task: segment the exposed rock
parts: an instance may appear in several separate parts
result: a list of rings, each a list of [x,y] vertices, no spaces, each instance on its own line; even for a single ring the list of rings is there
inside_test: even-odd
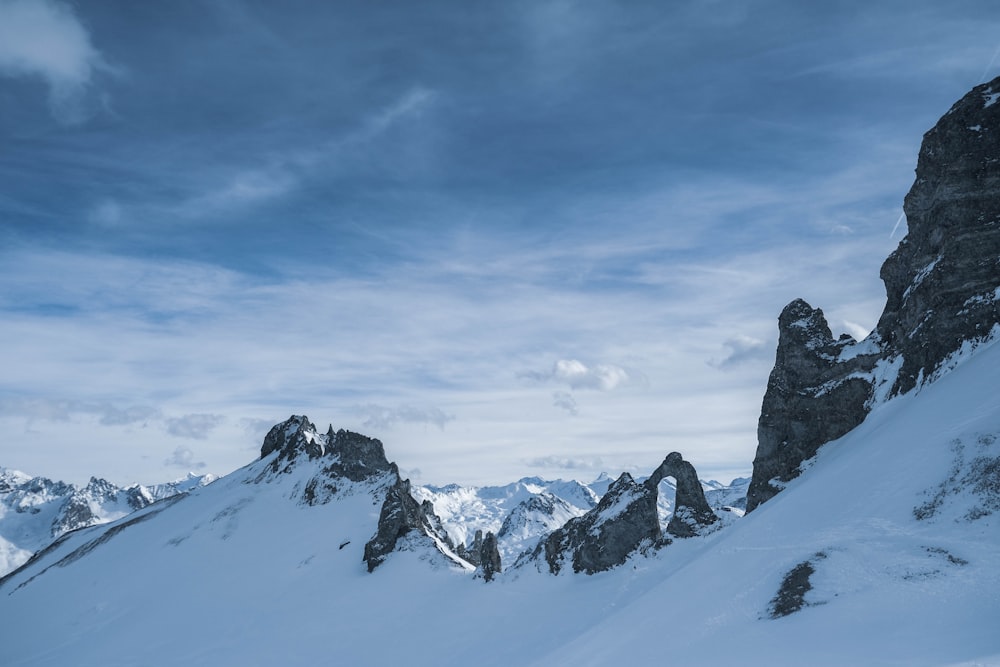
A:
[[[893,392],[905,393],[938,370],[943,361],[966,342],[984,338],[1000,320],[1000,160],[1000,104],[996,104],[1000,77],[977,87],[956,103],[924,137],[917,162],[916,180],[903,201],[909,233],[882,266],[881,275],[887,290],[887,303],[876,330],[886,344],[904,359]]]
[[[609,488],[596,507],[582,516],[572,519],[541,542],[535,552],[535,557],[543,555],[551,573],[559,573],[568,556],[574,572],[597,573],[622,564],[634,552],[643,547],[650,547],[660,543],[662,536],[656,507],[657,487],[638,483],[627,473],[623,473]]]
[[[431,544],[443,543],[451,550],[452,546],[450,540],[442,529],[440,520],[433,512],[433,508],[430,502],[418,503],[413,497],[410,491],[410,482],[399,477],[395,464],[390,464],[396,480],[387,490],[382,506],[375,536],[365,545],[363,558],[370,573],[376,569],[397,546],[401,539],[413,533],[431,538]]]
[[[281,466],[281,462],[289,463],[304,453],[310,460],[323,455],[324,447],[316,431],[316,427],[310,422],[306,416],[293,415],[287,420],[272,427],[265,437],[261,449],[261,460],[278,451],[278,455],[271,466],[276,472]]]
[[[471,564],[477,567],[480,565],[480,560],[482,552],[483,536],[482,530],[476,530],[473,541],[467,548],[464,544],[459,544],[456,552],[462,558]]]
[[[303,456],[310,460],[323,459],[323,471],[333,477],[359,482],[390,471],[391,465],[385,456],[383,444],[379,440],[342,429],[334,432],[331,425],[326,435],[319,435],[314,424],[305,416],[293,415],[287,420],[272,427],[265,437],[261,450],[261,460],[277,452],[276,456],[271,463],[270,469],[274,472],[289,470],[293,462]]]
[[[304,484],[301,499],[306,505],[319,505],[327,503],[343,488],[362,483],[376,497],[385,492],[375,534],[365,546],[363,558],[370,572],[380,565],[405,537],[426,538],[428,546],[437,549],[448,558],[454,559],[454,547],[430,501],[419,503],[411,493],[410,481],[400,478],[397,466],[386,459],[382,441],[342,429],[335,432],[331,425],[325,435],[319,435],[315,427],[305,415],[295,415],[269,429],[261,449],[261,460],[268,460],[255,481],[261,482],[291,471],[301,463],[313,464],[315,472]]]
[[[800,463],[813,456],[821,445],[845,434],[863,421],[868,411],[867,404],[872,394],[872,381],[857,374],[872,370],[878,354],[846,355],[846,361],[840,361],[841,352],[855,341],[849,337],[835,340],[821,310],[813,308],[803,300],[796,300],[786,306],[779,318],[779,338],[775,365],[770,375],[758,424],[758,445],[747,500],[748,512],[774,495],[780,490],[771,481],[786,482],[798,476]]]
[[[486,536],[482,540],[478,558],[478,568],[487,583],[492,581],[495,576],[501,572],[501,558],[498,547],[497,537],[491,532],[487,532]]]
[[[353,481],[361,481],[389,471],[393,467],[385,456],[383,444],[377,439],[341,429],[334,433],[331,425],[326,436],[327,452],[336,459],[326,467],[326,471]]]
[[[818,552],[809,560],[798,564],[785,575],[777,593],[770,603],[769,610],[770,618],[775,619],[789,615],[798,611],[808,604],[805,599],[806,593],[812,589],[811,577],[815,572],[814,564],[818,561],[826,558],[826,553]]]
[[[643,484],[655,490],[664,477],[673,477],[676,481],[676,494],[673,514],[667,526],[667,532],[677,537],[690,537],[696,535],[701,527],[713,524],[717,521],[717,517],[708,504],[702,487],[694,467],[690,462],[685,461],[680,453],[674,452],[666,457],[664,461]]]
[[[859,344],[846,336],[835,341],[821,312],[800,300],[793,301],[781,314],[775,367],[770,376],[758,428],[758,445],[747,503],[748,512],[775,495],[784,483],[798,476],[802,462],[814,456],[820,446],[845,434],[863,421],[872,405],[876,390],[886,397],[907,392],[947,370],[949,358],[965,346],[978,344],[1000,330],[1000,180],[1000,82],[1000,77],[969,92],[924,136],[916,170],[916,179],[903,203],[909,232],[880,269],[888,300],[874,332]],[[895,371],[881,388],[875,385],[878,366]]]

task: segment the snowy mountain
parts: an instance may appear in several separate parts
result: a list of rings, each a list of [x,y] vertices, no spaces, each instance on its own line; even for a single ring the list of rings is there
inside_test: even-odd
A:
[[[33,477],[19,471],[0,468],[0,577],[21,565],[35,552],[65,533],[80,528],[110,522],[157,501],[214,481],[215,476],[189,474],[186,478],[168,483],[148,486],[137,485],[121,488],[103,479],[92,477],[87,485],[81,488],[42,477]]]
[[[876,330],[867,340],[833,339],[821,311],[797,299],[780,314],[776,362],[763,403],[753,478],[729,489],[699,482],[693,466],[675,451],[644,479],[623,473],[591,497],[583,488],[529,479],[488,492],[460,487],[412,488],[375,439],[330,427],[324,436],[302,415],[272,427],[256,461],[210,485],[156,502],[109,524],[70,531],[0,581],[4,665],[349,664],[603,665],[656,662],[719,665],[1000,665],[1000,405],[996,390],[1000,367],[1000,91],[1000,79],[971,91],[925,137],[914,185],[906,204],[910,233],[883,268],[888,304]],[[509,535],[508,554],[533,538],[542,531],[530,556],[505,564],[498,543]],[[741,484],[747,484],[747,514],[739,519]],[[547,526],[575,513],[550,533]]]
[[[591,483],[526,477],[508,485],[479,487],[456,485],[414,487],[413,494],[417,500],[431,502],[445,529],[454,543],[469,546],[474,543],[476,533],[495,532],[503,562],[511,565],[524,553],[533,550],[541,538],[564,525],[570,519],[581,516],[596,506],[611,484],[611,478],[603,474]],[[726,508],[742,516],[749,479],[740,478],[728,486],[715,481],[701,482],[710,506],[721,511]],[[664,529],[673,515],[675,486],[669,477],[660,482],[657,504],[658,516]]]

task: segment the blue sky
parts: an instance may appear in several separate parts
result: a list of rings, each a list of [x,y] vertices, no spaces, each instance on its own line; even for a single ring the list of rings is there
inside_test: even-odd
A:
[[[648,473],[669,451],[680,450],[706,478],[727,479],[750,471],[759,406],[773,358],[778,312],[797,296],[825,310],[835,334],[867,335],[884,303],[878,268],[906,231],[900,217],[922,135],[969,87],[1000,74],[1000,8],[987,0],[805,3],[783,0],[664,2],[325,2],[0,0],[0,429],[0,465],[79,482],[96,473],[120,483],[162,481],[190,470],[223,473],[252,460],[267,427],[293,413],[379,437],[394,460],[418,482],[500,483],[528,474],[589,479],[603,470]]]

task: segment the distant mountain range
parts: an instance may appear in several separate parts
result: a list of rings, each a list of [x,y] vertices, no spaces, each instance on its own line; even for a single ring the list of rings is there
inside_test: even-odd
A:
[[[0,467],[0,576],[22,565],[34,553],[69,531],[117,520],[136,510],[142,509],[157,501],[212,482],[216,476],[190,474],[184,479],[151,486],[134,485],[122,488],[103,479],[92,477],[87,485],[82,487],[41,477],[33,477],[22,472]]]

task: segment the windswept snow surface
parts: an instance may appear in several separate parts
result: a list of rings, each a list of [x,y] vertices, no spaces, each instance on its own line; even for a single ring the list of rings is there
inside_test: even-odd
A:
[[[876,407],[861,427],[822,448],[815,463],[781,493],[744,518],[704,537],[676,541],[647,557],[637,556],[616,570],[592,576],[511,570],[489,584],[451,568],[424,546],[391,555],[376,572],[367,573],[362,562],[363,544],[373,536],[380,507],[377,497],[361,486],[345,487],[329,504],[310,507],[295,501],[304,481],[294,474],[263,484],[244,483],[255,476],[257,463],[173,502],[163,501],[112,525],[76,531],[0,584],[3,665],[377,665],[394,664],[561,665],[666,664],[689,665],[916,665],[995,664],[1000,651],[1000,407],[995,386],[1000,373],[1000,346],[992,344],[932,384]],[[785,575],[807,560],[814,569],[801,611],[773,620],[768,613]]]

